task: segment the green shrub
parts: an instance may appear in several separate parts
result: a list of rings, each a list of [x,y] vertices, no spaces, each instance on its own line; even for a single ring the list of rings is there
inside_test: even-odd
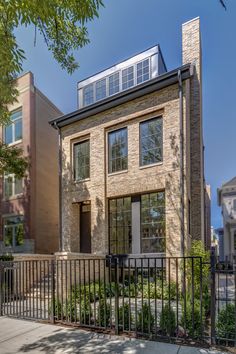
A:
[[[160,319],[160,328],[163,334],[166,335],[173,336],[175,332],[176,328],[176,318],[175,313],[172,308],[169,304],[166,304],[162,310],[161,312]]]
[[[172,300],[176,299],[176,283],[172,281],[171,280],[169,284],[166,280],[162,282],[159,278],[156,282],[156,287],[154,282],[150,282],[149,284],[145,284],[143,287],[143,294],[144,298],[158,299],[162,299],[162,293],[163,295],[163,300]],[[180,292],[179,295],[180,297]]]
[[[4,255],[0,255],[0,261],[13,261],[14,259],[13,255],[11,254],[2,254]]]
[[[219,338],[226,339],[234,339],[236,338],[235,325],[235,306],[232,304],[227,304],[225,308],[221,309],[218,316],[216,326],[217,331],[217,335]]]
[[[152,314],[151,309],[147,302],[146,301],[143,305],[141,310],[139,311],[138,312],[138,316],[137,327],[138,331],[142,332],[143,333],[150,333],[153,331],[154,323],[154,317]]]
[[[74,299],[70,299],[66,301],[65,300],[63,311],[64,316],[66,320],[66,321],[70,321],[74,322],[74,321],[78,320],[77,308],[77,304],[75,303]]]
[[[201,305],[199,300],[195,299],[194,300],[194,312],[193,309],[193,305],[191,300],[187,298],[186,301],[186,308],[185,310],[184,303],[183,301],[182,304],[182,309],[181,326],[186,329],[187,334],[192,338],[199,338],[201,335],[201,330],[204,323],[204,313],[202,313],[202,320],[201,317]]]
[[[133,319],[132,313],[130,308],[129,303],[125,302],[124,305],[119,307],[119,326],[124,330],[129,330],[132,325]],[[129,325],[129,320],[130,322],[130,328]]]
[[[63,319],[63,310],[62,305],[59,299],[57,298],[55,298],[54,307],[54,315],[56,320],[59,320]],[[52,304],[50,303],[48,311],[49,316],[51,316],[52,312]]]
[[[103,299],[101,299],[98,306],[97,313],[97,325],[101,326],[102,327],[108,327],[111,322],[111,308],[110,304]]]

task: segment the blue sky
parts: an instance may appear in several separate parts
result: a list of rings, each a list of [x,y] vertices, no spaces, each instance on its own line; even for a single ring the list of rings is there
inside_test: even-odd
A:
[[[236,175],[236,115],[235,111],[236,89],[236,70],[235,65],[236,59],[236,0],[227,0],[227,12],[222,8],[218,0],[127,0],[104,0],[105,6],[100,12],[100,18],[88,24],[90,44],[79,51],[76,56],[80,63],[80,68],[71,76],[61,69],[55,61],[38,33],[36,47],[34,47],[34,31],[30,28],[21,28],[16,31],[17,41],[25,51],[27,59],[24,64],[24,71],[30,70],[34,73],[36,86],[46,95],[65,113],[75,110],[77,105],[76,83],[80,80],[158,43],[160,44],[168,70],[181,66],[181,24],[195,17],[200,16],[201,24],[203,60],[203,117],[205,152],[205,176],[212,189],[212,225],[218,228],[221,224],[221,216],[217,201],[216,189],[223,183]]]

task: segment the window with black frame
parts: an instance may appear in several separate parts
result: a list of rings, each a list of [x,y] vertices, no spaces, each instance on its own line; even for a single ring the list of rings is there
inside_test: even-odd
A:
[[[76,181],[78,181],[86,179],[90,177],[90,144],[89,140],[86,140],[81,142],[74,144],[74,177]]]
[[[165,192],[157,192],[153,193],[141,195],[141,253],[165,253]]]
[[[128,158],[127,137],[127,128],[123,128],[118,130],[110,132],[108,135],[108,160],[109,158],[108,167],[108,172],[111,173],[118,172],[124,170],[126,170],[128,166]]]
[[[163,122],[161,117],[157,117],[159,118],[154,118],[140,123],[140,165],[143,166],[157,163],[163,161]]]
[[[131,197],[123,197],[125,198],[120,198],[109,200],[109,228],[110,254],[127,254],[131,253],[132,247],[132,243],[131,220]]]

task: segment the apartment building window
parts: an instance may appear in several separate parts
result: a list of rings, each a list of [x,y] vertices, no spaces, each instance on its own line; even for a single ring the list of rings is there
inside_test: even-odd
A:
[[[149,80],[150,76],[150,70],[149,63],[149,59],[147,59],[137,64],[137,84],[139,84],[147,80]]]
[[[22,245],[24,242],[24,233],[23,220],[23,216],[14,216],[12,217],[4,218],[3,224],[4,230],[3,229],[4,239],[4,243],[6,247],[12,246],[13,247]]]
[[[23,183],[22,178],[18,178],[13,174],[5,174],[4,177],[4,195],[5,199],[16,196],[22,193],[23,191]]]
[[[131,253],[132,242],[131,221],[131,197],[124,197],[126,198],[121,198],[109,200],[109,225],[110,247],[110,254],[126,254]]]
[[[132,66],[127,68],[123,70],[122,71],[122,90],[128,89],[129,88],[133,86],[134,86],[134,67]]]
[[[127,128],[123,128],[109,133],[108,138],[108,160],[109,158],[108,166],[109,164],[108,169],[109,173],[117,172],[119,171],[126,170],[128,165],[128,158],[127,137]]]
[[[96,82],[96,101],[103,99],[106,97],[106,79],[103,79]]]
[[[236,199],[234,199],[233,202],[233,208],[235,212],[236,210]]]
[[[140,162],[141,166],[143,166],[160,162],[163,160],[163,125],[162,118],[158,117],[159,118],[154,118],[140,123]]]
[[[77,181],[86,179],[90,177],[90,140],[86,140],[81,142],[74,144],[74,177]]]
[[[141,253],[161,253],[165,252],[165,192],[157,192],[155,193],[141,195]]]
[[[93,84],[90,84],[85,87],[84,86],[83,95],[83,100],[84,106],[86,106],[93,103],[94,101],[94,95],[93,88]]]
[[[115,94],[119,92],[119,72],[118,72],[114,74],[110,76],[109,77],[109,96]]]
[[[6,144],[11,144],[16,142],[22,139],[22,111],[21,109],[16,111],[11,114],[11,123],[7,126],[5,127],[4,132],[4,140]]]

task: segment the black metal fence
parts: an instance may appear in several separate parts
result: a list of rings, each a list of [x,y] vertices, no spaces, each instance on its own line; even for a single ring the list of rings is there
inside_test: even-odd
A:
[[[209,278],[206,279],[201,257],[168,258],[148,257],[116,257],[94,257],[70,260],[44,261],[24,261],[5,263],[1,262],[1,289],[0,300],[1,314],[11,316],[64,323],[72,325],[93,328],[116,333],[124,332],[130,335],[146,337],[152,339],[162,338],[173,339],[203,339],[207,334],[205,330],[205,320],[209,314],[210,304],[210,294],[206,286],[209,282]]]
[[[230,260],[232,261],[227,260],[223,263],[217,262],[213,251],[211,258],[212,262],[211,270],[212,284],[212,300],[211,323],[211,335],[213,343],[217,343],[231,346],[236,344],[236,263],[235,259]]]
[[[146,337],[150,339],[187,340],[203,340],[207,339],[221,344],[236,345],[236,269],[234,264],[222,266],[217,264],[214,252],[211,253],[211,263],[203,263],[202,257],[139,257],[123,256],[91,257],[69,260],[43,260],[0,262],[0,315],[62,323],[75,326],[87,327],[113,333],[125,333],[132,336]]]

